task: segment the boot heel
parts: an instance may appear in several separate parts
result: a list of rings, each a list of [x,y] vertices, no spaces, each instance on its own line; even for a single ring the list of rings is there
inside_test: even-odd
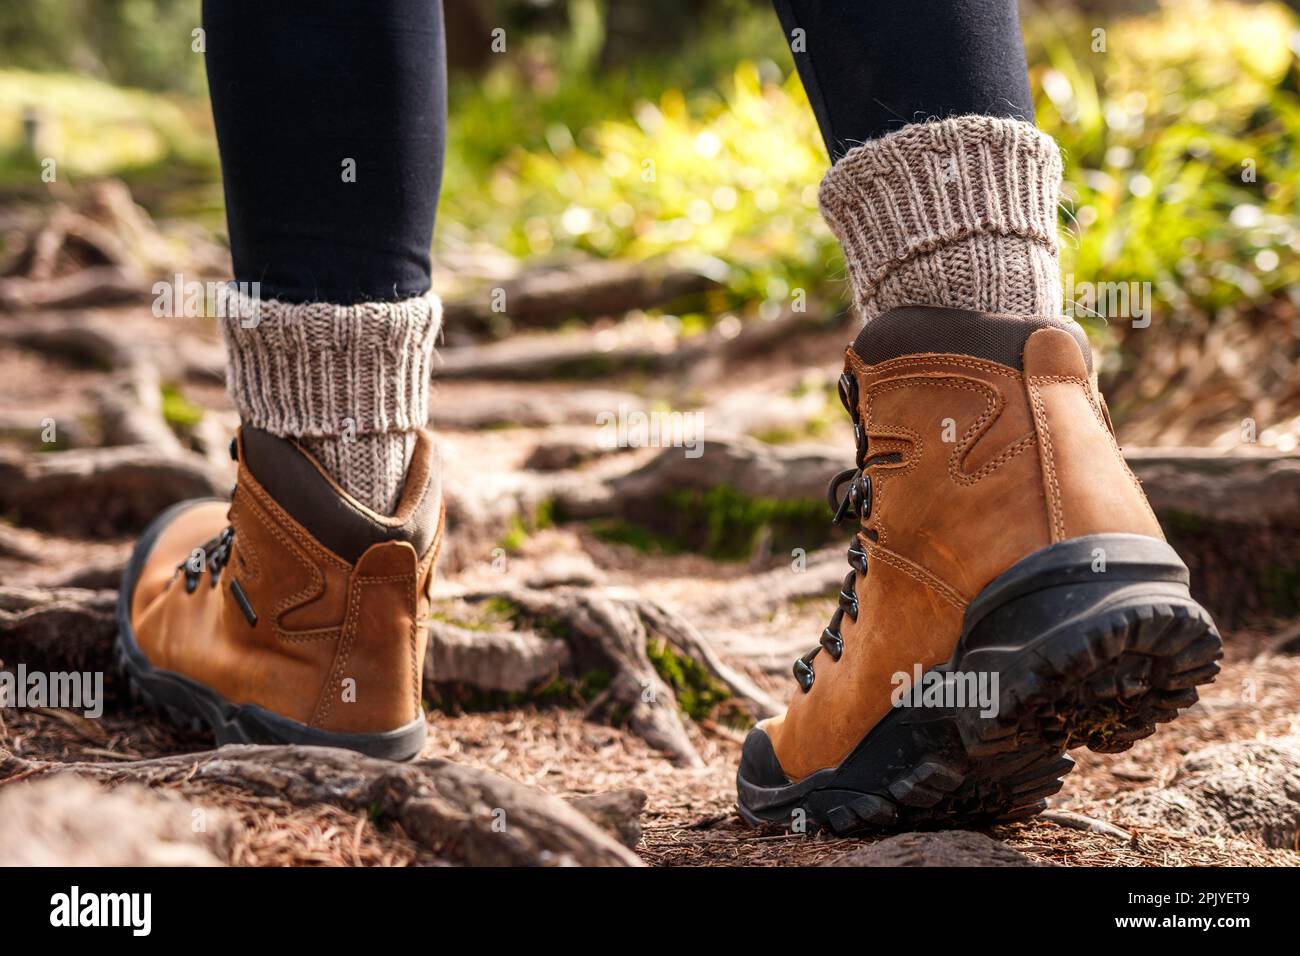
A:
[[[991,717],[964,710],[958,725],[969,754],[976,756],[1010,752],[1039,744],[1060,751],[1080,746],[1102,753],[1122,752],[1197,701],[1197,686],[1214,680],[1222,652],[1221,641],[1210,615],[1193,600],[1187,588],[1188,571],[1171,547],[1159,540],[1134,535],[1101,534],[1060,542],[1027,557],[991,583],[968,608],[961,638],[951,663],[939,669],[998,675],[998,712]]]

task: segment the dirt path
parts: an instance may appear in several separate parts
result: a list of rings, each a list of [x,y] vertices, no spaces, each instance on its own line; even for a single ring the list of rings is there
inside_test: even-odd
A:
[[[528,601],[553,598],[639,602],[661,679],[683,712],[676,754],[626,726],[612,726],[581,699],[546,706],[433,683],[426,756],[492,772],[565,800],[626,790],[645,793],[644,811],[622,811],[622,824],[642,827],[634,853],[655,866],[812,865],[834,859],[864,843],[744,827],[734,813],[734,774],[744,730],[764,700],[789,694],[789,663],[813,642],[833,609],[844,544],[798,508],[818,496],[837,447],[847,458],[852,439],[834,395],[844,323],[815,325],[789,346],[760,330],[681,342],[645,319],[602,323],[561,350],[569,381],[536,367],[538,351],[468,345],[447,352],[449,374],[437,387],[432,408],[454,504],[453,546],[444,559],[434,626],[473,626],[485,633],[529,629]],[[224,487],[231,475],[224,446],[237,421],[220,384],[220,348],[209,320],[155,318],[137,306],[0,315],[0,472],[11,476],[0,550],[0,663],[50,668],[74,658],[105,662],[112,628],[106,613],[135,530],[182,488]],[[1030,862],[1094,865],[1297,864],[1297,845],[1277,835],[1291,825],[1300,834],[1300,809],[1281,807],[1282,828],[1157,825],[1122,801],[1136,792],[1161,793],[1185,776],[1184,757],[1213,746],[1300,738],[1300,655],[1275,646],[1282,622],[1227,632],[1224,671],[1192,711],[1121,756],[1076,755],[1079,765],[1050,805],[1064,815],[994,829],[990,835]],[[406,811],[378,812],[366,803],[231,785],[199,770],[198,755],[193,770],[145,780],[227,820],[216,861],[242,865],[435,863],[448,840],[420,831]],[[654,449],[600,447],[600,413],[655,408],[702,415],[706,442],[720,435],[733,444],[707,461],[745,477],[745,454],[778,455],[792,508],[786,529],[725,524],[725,539],[691,540],[662,515],[640,514],[637,494],[617,495],[630,473],[649,481],[669,467]],[[156,757],[202,753],[209,745],[130,702],[110,672],[108,707],[100,720],[48,709],[0,709],[1,798],[73,764],[109,769]],[[142,447],[166,459],[135,466],[127,482],[104,453],[137,454]],[[700,555],[753,532],[740,554]],[[176,448],[144,444],[160,422]],[[802,459],[790,440],[814,441],[821,450]],[[35,452],[51,419],[61,437]],[[55,479],[74,491],[41,497]],[[87,455],[72,478],[57,469]],[[30,605],[56,597],[73,609]],[[675,660],[684,684],[661,669]],[[555,514],[562,504],[591,514]],[[614,362],[593,368],[596,353]],[[43,661],[22,656],[43,647]]]

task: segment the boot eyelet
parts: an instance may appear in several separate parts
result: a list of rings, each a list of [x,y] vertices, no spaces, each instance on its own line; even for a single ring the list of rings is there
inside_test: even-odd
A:
[[[866,575],[868,571],[868,557],[859,540],[855,537],[853,543],[848,550],[847,554],[848,558],[848,562],[855,572],[861,575]]]
[[[856,455],[856,460],[859,462],[865,461],[868,451],[868,438],[865,430],[861,423],[855,420],[853,426]]]
[[[804,693],[809,692],[815,680],[815,673],[811,663],[803,658],[797,658],[793,667],[793,674],[800,687]]]
[[[843,639],[839,632],[828,626],[823,632],[820,641],[821,647],[825,648],[833,661],[838,662],[841,658],[843,651]]]
[[[858,600],[856,594],[856,571],[850,571],[843,581],[839,598],[839,606],[856,623],[858,615]]]

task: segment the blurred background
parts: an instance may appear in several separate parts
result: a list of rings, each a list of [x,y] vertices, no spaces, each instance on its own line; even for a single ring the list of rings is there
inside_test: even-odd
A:
[[[448,0],[451,141],[435,246],[443,289],[454,299],[463,284],[513,275],[517,263],[660,259],[710,278],[667,302],[632,303],[676,334],[698,334],[718,325],[776,319],[804,289],[809,321],[843,313],[846,291],[839,251],[819,218],[814,195],[828,163],[777,22],[767,3],[754,0]],[[1102,376],[1127,440],[1141,445],[1237,445],[1250,418],[1259,443],[1291,450],[1300,434],[1300,375],[1296,375],[1296,283],[1300,276],[1300,84],[1297,13],[1281,3],[1081,1],[1024,5],[1024,27],[1040,126],[1057,138],[1066,156],[1065,272],[1078,283],[1137,283],[1151,293],[1151,326],[1087,316],[1106,309],[1083,297],[1075,313],[1107,351]],[[0,199],[9,255],[20,245],[30,207],[84,201],[89,186],[108,177],[123,182],[166,240],[193,243],[200,232],[219,245],[224,229],[219,174],[201,60],[187,39],[199,22],[199,0],[29,0],[0,10]],[[521,320],[468,307],[451,311],[448,340],[509,334]],[[504,55],[489,51],[490,31],[502,25],[510,38]],[[42,182],[37,158],[57,159],[58,181]],[[609,319],[580,308],[553,321]]]

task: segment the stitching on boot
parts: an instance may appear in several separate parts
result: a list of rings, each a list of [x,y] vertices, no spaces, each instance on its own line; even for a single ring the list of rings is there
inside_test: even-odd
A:
[[[286,630],[281,623],[282,615],[319,597],[325,591],[325,578],[319,567],[310,560],[297,545],[283,534],[269,518],[257,499],[253,497],[246,505],[248,518],[273,536],[308,574],[308,583],[301,589],[278,602],[269,613],[277,639],[292,643],[308,642],[337,636],[339,630],[338,626],[297,631]],[[238,513],[245,513],[242,507]]]
[[[968,379],[957,379],[932,376],[913,376],[914,377],[888,379],[868,387],[868,393],[888,391],[911,387],[930,387],[951,388],[974,391],[983,395],[986,401],[985,410],[967,429],[949,457],[947,470],[950,478],[957,484],[970,485],[981,480],[1027,447],[1026,439],[1032,439],[1032,434],[1019,439],[975,472],[965,472],[964,467],[965,459],[1005,408],[1005,403],[998,391],[986,383]]]
[[[1041,457],[1052,524],[1053,542],[1063,540],[1064,536],[1059,484],[1056,474],[1051,436],[1040,391],[1034,383],[1036,379],[1030,378],[1026,384],[1034,414],[1036,428],[1040,439]]]
[[[359,617],[361,578],[356,576],[349,585],[348,594],[348,608],[332,666],[318,697],[317,706],[309,726],[322,727],[329,716],[336,690],[341,691],[343,673],[350,655],[356,632],[356,622]]]
[[[964,612],[968,603],[956,589],[928,570],[891,551],[883,548],[860,535],[863,545],[868,551],[869,556],[881,560],[923,584],[959,611]]]
[[[319,718],[314,717],[311,726],[320,726],[327,720],[335,697],[340,696],[346,668],[356,641],[363,588],[405,581],[411,608],[415,607],[415,574],[398,574],[379,576],[356,576],[349,588],[349,605],[343,632],[327,684],[322,690],[322,694],[318,701]],[[413,649],[414,623],[410,637]]]

